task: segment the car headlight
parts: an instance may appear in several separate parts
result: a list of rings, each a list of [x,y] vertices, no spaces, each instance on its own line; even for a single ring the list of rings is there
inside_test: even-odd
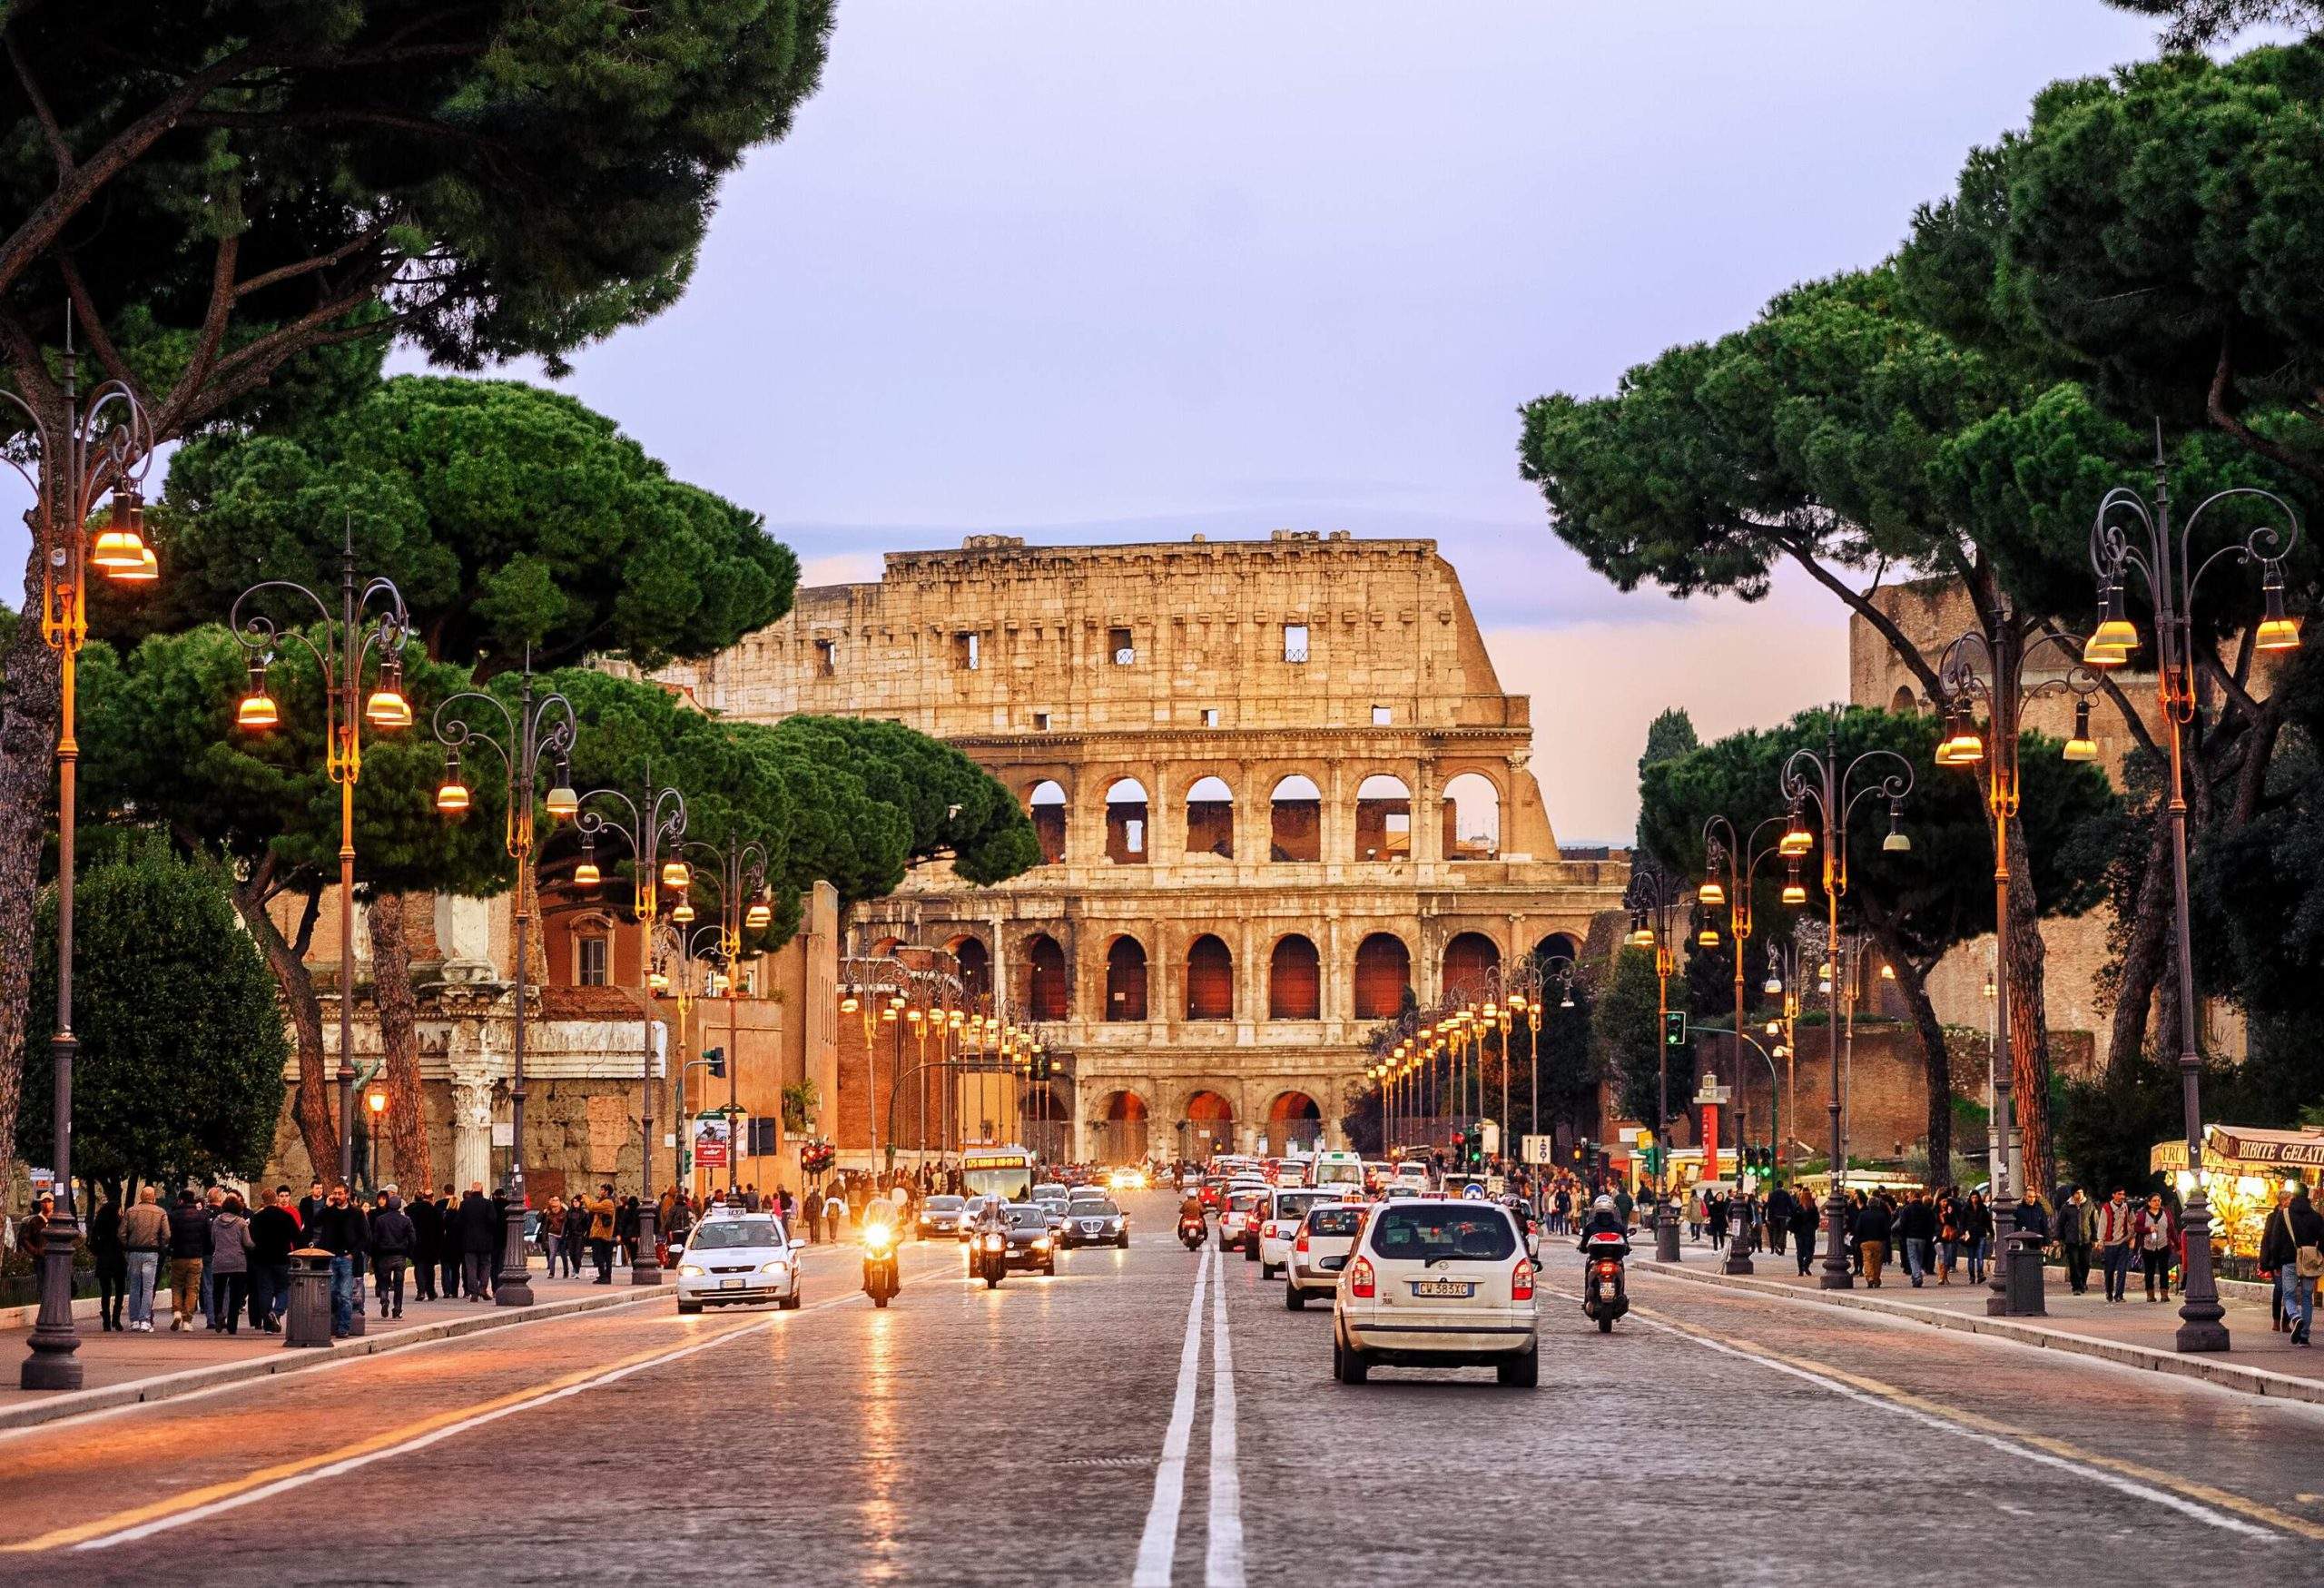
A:
[[[1033,1248],[1037,1250],[1044,1250],[1049,1248],[1051,1243],[1049,1238],[1045,1236],[1035,1238],[1031,1244]]]
[[[690,1264],[683,1264],[679,1270],[681,1277],[701,1277],[705,1276],[705,1269],[701,1266]]]
[[[763,1264],[760,1271],[766,1274],[780,1274],[785,1270],[786,1263],[782,1259],[773,1259]]]

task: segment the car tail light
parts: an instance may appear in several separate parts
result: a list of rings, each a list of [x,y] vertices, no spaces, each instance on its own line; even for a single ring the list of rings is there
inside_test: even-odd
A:
[[[1519,1301],[1532,1300],[1534,1294],[1535,1270],[1529,1260],[1521,1259],[1513,1271],[1512,1284],[1512,1299]]]
[[[1310,1250],[1308,1233],[1304,1228],[1298,1235],[1295,1243],[1295,1249],[1299,1252],[1305,1253]]]
[[[1375,1295],[1374,1271],[1367,1259],[1359,1258],[1348,1267],[1350,1294],[1360,1298],[1373,1298]]]
[[[1277,1227],[1271,1219],[1264,1225],[1262,1231],[1263,1238],[1272,1239],[1277,1236]]]

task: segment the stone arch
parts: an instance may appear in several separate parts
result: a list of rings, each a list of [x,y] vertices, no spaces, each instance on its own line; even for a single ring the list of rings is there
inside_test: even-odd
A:
[[[1464,770],[1448,779],[1441,796],[1444,858],[1451,861],[1495,860],[1501,853],[1503,794],[1496,781],[1481,771]]]
[[[1114,781],[1106,791],[1106,855],[1115,864],[1147,864],[1150,849],[1150,804],[1146,787],[1137,778],[1126,776]]]
[[[1315,1021],[1321,1017],[1320,958],[1315,942],[1302,933],[1288,933],[1275,942],[1270,956],[1268,985],[1269,1020]]]
[[[1063,785],[1052,778],[1038,783],[1028,794],[1028,809],[1045,864],[1061,863],[1066,857],[1068,796]]]
[[[1305,774],[1294,773],[1278,779],[1270,794],[1270,860],[1275,862],[1315,862],[1321,860],[1321,793],[1315,783]]]
[[[1233,861],[1235,853],[1235,814],[1233,789],[1224,779],[1215,774],[1203,776],[1190,785],[1186,795],[1186,854],[1205,855]]]
[[[1028,1082],[1024,1086],[1018,1114],[1019,1140],[1049,1163],[1067,1161],[1072,1155],[1074,1112],[1070,1088],[1055,1082]]]
[[[1233,1102],[1224,1090],[1198,1085],[1187,1094],[1180,1113],[1184,1156],[1197,1160],[1236,1149],[1236,1118]]]
[[[1402,939],[1390,932],[1374,932],[1364,938],[1357,947],[1354,967],[1354,1016],[1359,1021],[1395,1020],[1403,1011],[1405,998],[1411,988],[1411,952]]]
[[[1098,1162],[1123,1163],[1141,1160],[1149,1154],[1150,1110],[1145,1098],[1136,1090],[1124,1088],[1106,1093],[1098,1106],[1098,1118],[1093,1123],[1093,1145]]]
[[[1475,932],[1462,932],[1448,941],[1443,952],[1441,987],[1448,1001],[1466,990],[1481,990],[1482,983],[1501,966],[1501,948],[1489,935]]]
[[[1579,966],[1581,950],[1577,940],[1568,933],[1553,932],[1543,937],[1533,946],[1532,954],[1537,965],[1546,967],[1552,959],[1561,957]]]
[[[1069,981],[1066,955],[1055,938],[1045,932],[1036,932],[1026,940],[1025,950],[1026,1005],[1030,1019],[1040,1021],[1061,1021],[1069,1017]]]
[[[976,998],[988,996],[991,990],[991,958],[990,951],[981,938],[973,934],[962,936],[949,946],[959,968],[964,997]]]
[[[1223,939],[1213,933],[1202,933],[1188,945],[1186,962],[1186,1018],[1190,1021],[1226,1021],[1236,1018],[1232,952]]]
[[[1324,1110],[1317,1099],[1306,1091],[1294,1089],[1279,1092],[1269,1103],[1266,1115],[1266,1132],[1270,1151],[1282,1152],[1295,1149],[1312,1151],[1321,1144],[1324,1133]]]
[[[1354,858],[1358,861],[1394,862],[1410,859],[1412,844],[1412,797],[1409,785],[1401,776],[1378,772],[1364,777],[1358,784],[1355,809]]]
[[[1909,686],[1899,686],[1891,699],[1888,709],[1893,715],[1916,715],[1918,708],[1917,698]]]
[[[1148,960],[1143,945],[1135,938],[1126,934],[1115,938],[1107,949],[1105,1007],[1101,1017],[1108,1021],[1143,1021],[1148,1018]]]

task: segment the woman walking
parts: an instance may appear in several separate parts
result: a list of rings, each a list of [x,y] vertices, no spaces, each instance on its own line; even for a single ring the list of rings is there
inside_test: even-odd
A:
[[[123,1312],[127,1287],[128,1267],[127,1255],[122,1234],[122,1214],[117,1199],[109,1193],[94,1217],[90,1228],[89,1243],[99,1288],[101,1327],[105,1333],[123,1330]]]
[[[1964,1218],[1964,1240],[1966,1248],[1968,1277],[1972,1284],[1984,1284],[1987,1277],[1987,1265],[1994,1232],[1994,1218],[1982,1192],[1972,1192]]]
[[[248,1304],[248,1261],[252,1244],[241,1198],[230,1192],[210,1222],[209,1271],[212,1277],[212,1308],[210,1331],[238,1335],[240,1316]]]

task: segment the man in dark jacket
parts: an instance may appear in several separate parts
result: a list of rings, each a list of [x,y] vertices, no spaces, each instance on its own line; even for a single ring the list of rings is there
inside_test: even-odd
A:
[[[2283,1217],[2289,1226],[2292,1248],[2291,1268],[2294,1274],[2292,1305],[2297,1310],[2297,1321],[2290,1336],[2290,1345],[2308,1346],[2318,1277],[2299,1274],[2299,1258],[2304,1250],[2324,1259],[2324,1215],[2313,1207],[2305,1185],[2297,1188]]]
[[[400,1318],[405,1266],[416,1241],[415,1221],[403,1211],[400,1197],[388,1194],[383,1207],[370,1217],[369,1234],[379,1307],[381,1317]]]
[[[1795,1196],[1789,1220],[1799,1274],[1804,1277],[1809,1274],[1814,1258],[1818,1220],[1817,1208],[1814,1198],[1804,1190]]]
[[[415,1230],[411,1250],[416,1297],[420,1302],[437,1298],[437,1276],[440,1258],[443,1231],[442,1208],[422,1189],[405,1212]]]
[[[456,1299],[460,1295],[464,1259],[456,1223],[458,1198],[452,1184],[447,1183],[436,1199],[440,1230],[439,1259],[441,1273],[441,1293],[444,1299]]]
[[[182,1190],[178,1207],[172,1213],[170,1234],[170,1271],[173,1300],[172,1332],[191,1328],[198,1309],[202,1271],[210,1251],[210,1226],[208,1210],[192,1189]]]
[[[350,1206],[346,1186],[334,1184],[309,1223],[304,1235],[311,1247],[330,1253],[334,1338],[349,1336],[361,1290],[353,1264],[361,1247],[363,1215],[360,1209]]]
[[[251,1283],[251,1316],[253,1326],[263,1332],[280,1332],[281,1315],[287,1310],[290,1253],[300,1245],[300,1230],[287,1186],[277,1188],[272,1201],[253,1212],[249,1221],[251,1248],[249,1263]]]
[[[1784,1255],[1786,1238],[1794,1209],[1794,1200],[1791,1191],[1779,1184],[1769,1192],[1766,1204],[1766,1215],[1770,1251],[1775,1255]]]
[[[1933,1265],[1932,1248],[1937,1228],[1934,1206],[1923,1190],[1907,1191],[1905,1202],[1895,1218],[1895,1235],[1901,1245],[1912,1287],[1923,1287],[1925,1278]]]
[[[1853,1235],[1861,1257],[1867,1288],[1880,1288],[1882,1267],[1886,1258],[1893,1228],[1893,1213],[1884,1195],[1874,1195],[1856,1213]]]
[[[464,1287],[471,1301],[482,1301],[487,1293],[488,1271],[498,1246],[500,1227],[492,1203],[485,1198],[481,1182],[473,1183],[450,1220],[463,1264]]]

